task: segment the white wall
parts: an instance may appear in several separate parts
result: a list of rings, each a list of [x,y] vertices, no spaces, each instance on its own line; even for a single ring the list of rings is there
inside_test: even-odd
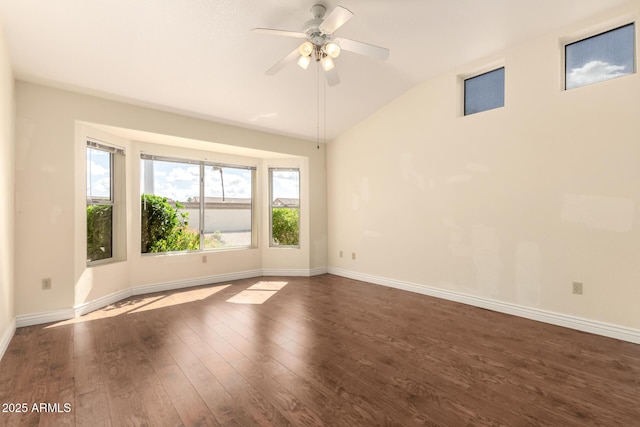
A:
[[[221,209],[211,208],[205,209],[204,218],[205,233],[226,232],[244,232],[250,229],[252,212],[250,207],[238,209]],[[194,209],[184,208],[179,211],[188,214],[188,219],[189,227],[195,230],[199,230],[200,224],[200,209]]]
[[[14,83],[11,65],[2,30],[0,27],[0,200],[3,200],[0,204],[0,359],[15,328],[14,285],[14,258],[13,254],[14,240],[14,150],[15,146],[14,135]]]
[[[132,287],[258,270],[267,270],[279,267],[262,258],[263,246],[258,249],[208,252],[207,263],[202,263],[202,254],[182,254],[166,256],[141,256],[139,252],[139,155],[146,146],[138,141],[115,141],[127,147],[128,254],[127,262],[89,268],[85,266],[84,172],[84,147],[82,140],[88,131],[77,123],[85,122],[279,153],[284,157],[299,156],[308,164],[309,179],[314,182],[310,195],[317,210],[309,210],[308,245],[293,256],[289,265],[304,271],[326,266],[326,242],[325,151],[308,142],[154,110],[23,82],[16,83],[16,170],[16,187],[17,199],[16,232],[20,237],[16,242],[16,314],[22,315],[68,308]],[[158,155],[184,156],[185,151],[175,147],[158,145]],[[41,278],[52,277],[53,290],[41,291]],[[113,137],[104,135],[89,126],[98,139]]]
[[[339,137],[328,147],[329,271],[455,292],[636,329],[640,328],[640,99],[640,78],[637,74],[569,91],[561,91],[561,38],[570,37],[608,21],[638,16],[637,6],[542,37],[421,84]],[[461,118],[459,76],[495,62],[506,65],[506,107]],[[571,293],[573,281],[584,282],[584,295],[578,296]]]

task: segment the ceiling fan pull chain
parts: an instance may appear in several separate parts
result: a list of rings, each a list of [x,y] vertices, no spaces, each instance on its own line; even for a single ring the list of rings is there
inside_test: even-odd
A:
[[[326,120],[327,122],[326,113],[327,109],[326,108],[326,100],[327,84],[326,79],[323,84],[323,106],[324,110],[323,115],[323,123],[324,127],[323,132],[323,139],[326,147],[326,141],[327,143],[326,136]]]

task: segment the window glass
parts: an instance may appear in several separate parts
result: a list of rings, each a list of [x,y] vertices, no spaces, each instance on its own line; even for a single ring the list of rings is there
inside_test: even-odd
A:
[[[633,23],[574,43],[565,46],[565,89],[571,89],[599,82],[634,73],[635,39]]]
[[[141,165],[142,220],[141,253],[212,249],[236,247],[251,247],[255,241],[253,226],[253,189],[255,177],[255,167],[234,166],[200,161],[166,159],[142,154]]]
[[[191,209],[187,205],[198,198],[200,193],[200,166],[195,164],[171,161],[143,159],[141,170],[141,249],[142,253],[200,250],[199,217],[199,209]]]
[[[87,147],[86,158],[86,188],[87,204],[86,208],[87,222],[87,262],[108,259],[113,257],[113,195],[112,191],[113,183],[113,154],[109,152],[95,148]]]
[[[87,147],[87,198],[91,200],[111,200],[112,195],[111,190],[112,181],[111,174],[112,154],[106,151],[94,148]]]
[[[252,246],[252,191],[253,171],[248,169],[220,166],[204,165],[204,191],[205,195],[204,206],[204,249],[224,247],[245,246]]]
[[[298,169],[270,169],[271,215],[271,246],[278,246],[299,247],[299,231],[300,203],[299,199],[300,191],[300,173]]]
[[[505,69],[503,67],[492,71],[464,80],[464,114],[468,115],[504,106],[504,89]]]

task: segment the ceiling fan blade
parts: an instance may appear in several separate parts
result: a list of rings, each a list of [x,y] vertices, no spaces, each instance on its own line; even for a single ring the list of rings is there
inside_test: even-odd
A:
[[[351,19],[354,15],[351,11],[341,6],[337,6],[324,20],[320,25],[319,28],[323,33],[327,34],[331,34],[334,32]]]
[[[279,61],[267,70],[265,74],[270,76],[274,75],[282,69],[291,63],[295,62],[300,56],[297,46],[293,51]]]
[[[264,28],[253,28],[252,32],[260,34],[272,35],[277,36],[281,36],[299,38],[306,38],[306,34],[299,32],[284,30]]]
[[[374,45],[349,39],[343,38],[339,38],[334,40],[337,42],[341,49],[348,51],[375,58],[382,60],[388,59],[389,53],[389,49]]]
[[[334,86],[340,83],[340,79],[335,67],[328,71],[325,71],[325,76],[329,86]]]

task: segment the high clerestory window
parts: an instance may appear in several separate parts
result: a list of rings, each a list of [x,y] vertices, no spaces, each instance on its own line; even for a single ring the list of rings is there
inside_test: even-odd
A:
[[[501,107],[505,105],[505,68],[503,67],[478,75],[468,78],[464,80],[464,116]]]
[[[635,27],[633,23],[565,45],[565,89],[572,89],[600,82],[635,73]]]
[[[207,250],[256,246],[253,193],[255,186],[255,167],[231,165],[201,161],[167,158],[142,154],[141,159],[141,253],[148,253]]]

